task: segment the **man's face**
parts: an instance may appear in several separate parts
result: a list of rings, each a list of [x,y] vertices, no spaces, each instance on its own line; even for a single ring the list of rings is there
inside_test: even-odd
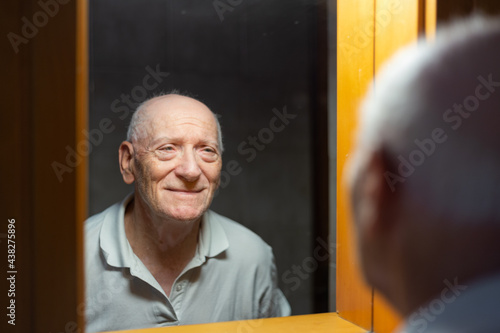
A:
[[[170,95],[150,102],[147,106],[147,118],[144,124],[145,133],[134,144],[134,176],[136,183],[136,193],[149,209],[150,214],[160,217],[180,221],[192,221],[198,219],[208,208],[218,187],[222,161],[218,138],[217,126],[212,112],[204,105],[197,101],[186,97],[175,95]]]

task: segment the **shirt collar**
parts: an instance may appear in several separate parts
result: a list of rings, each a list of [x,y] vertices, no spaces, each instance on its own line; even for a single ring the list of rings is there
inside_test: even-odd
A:
[[[133,251],[126,237],[124,222],[125,209],[130,202],[134,198],[134,193],[130,193],[122,202],[111,207],[111,211],[107,215],[104,221],[99,238],[101,249],[108,264],[115,267],[131,267],[133,255]]]
[[[220,217],[219,215],[210,210],[209,210],[203,215],[200,227],[200,231],[198,247],[198,253],[206,257],[214,257],[218,255],[224,251],[229,247],[229,243],[225,232],[222,226],[219,221]]]
[[[126,236],[124,224],[124,216],[126,207],[133,198],[135,193],[130,193],[122,202],[111,207],[111,210],[106,217],[101,230],[100,239],[100,243],[101,249],[108,264],[115,267],[131,267],[135,256]],[[217,256],[229,247],[227,236],[222,226],[219,221],[220,216],[209,210],[202,216],[200,227],[199,240],[196,253],[199,259],[204,263],[205,257],[209,258]]]

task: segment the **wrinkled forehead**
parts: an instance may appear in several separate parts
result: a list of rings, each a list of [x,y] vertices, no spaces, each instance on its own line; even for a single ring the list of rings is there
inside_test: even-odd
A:
[[[177,135],[181,132],[190,131],[186,135],[195,134],[192,132],[198,132],[210,137],[206,138],[217,140],[217,126],[214,114],[202,103],[188,97],[173,95],[175,96],[166,96],[154,99],[149,102],[144,106],[145,120],[144,125],[147,136],[151,139],[158,135],[163,135],[171,133]]]

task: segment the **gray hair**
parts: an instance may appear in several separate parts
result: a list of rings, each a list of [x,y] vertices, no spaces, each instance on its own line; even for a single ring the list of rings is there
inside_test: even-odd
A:
[[[500,84],[500,23],[498,19],[489,19],[479,16],[475,16],[438,30],[435,42],[421,41],[400,51],[383,69],[361,107],[360,126],[357,139],[359,147],[366,151],[384,150],[393,170],[387,170],[385,175],[389,186],[410,203],[431,211],[438,216],[445,216],[459,223],[476,221],[500,223],[500,85],[484,84],[493,81]]]
[[[172,90],[172,91],[154,96],[144,101],[137,107],[132,116],[130,122],[127,132],[127,141],[132,142],[137,140],[138,138],[146,136],[144,124],[148,118],[146,112],[143,112],[146,110],[148,102],[155,98],[163,96],[172,95],[177,95],[191,98],[196,99],[191,96],[192,95],[181,93],[177,90]],[[219,120],[220,115],[216,114],[212,111],[216,124],[217,128],[218,144],[221,154],[224,150],[222,136],[221,126]]]

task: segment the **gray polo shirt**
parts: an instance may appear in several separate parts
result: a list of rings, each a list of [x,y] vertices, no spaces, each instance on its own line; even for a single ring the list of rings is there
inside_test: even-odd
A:
[[[175,281],[169,297],[165,293],[159,284],[137,256],[133,252],[125,234],[124,223],[125,208],[133,196],[129,195],[126,199],[91,217],[85,222],[85,247],[86,291],[85,313],[87,322],[86,331],[91,332],[204,323],[291,315],[290,307],[284,296],[277,286],[277,273],[271,248],[256,234],[239,224],[212,211],[207,211],[202,219],[198,246],[194,257]]]
[[[489,276],[468,282],[461,281],[456,277],[453,279],[443,281],[443,288],[438,296],[427,304],[419,307],[416,311],[409,316],[403,325],[394,332],[406,333],[500,333],[500,274],[497,273]]]

